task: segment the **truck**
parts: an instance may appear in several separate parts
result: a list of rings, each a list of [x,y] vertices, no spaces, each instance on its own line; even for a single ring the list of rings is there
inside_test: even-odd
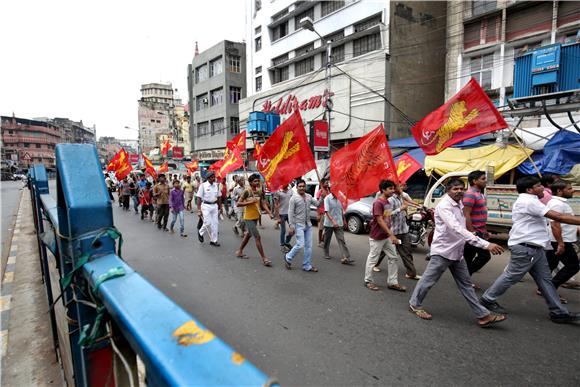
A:
[[[488,183],[486,187],[485,194],[487,200],[488,214],[487,228],[490,233],[498,234],[503,233],[508,233],[512,226],[511,213],[513,204],[518,197],[518,193],[515,185],[505,184],[494,184],[493,169],[486,171]],[[465,181],[467,186],[467,176],[470,171],[458,171],[448,173],[439,178],[428,191],[424,200],[424,206],[434,209],[445,193],[445,186],[448,181],[453,178],[459,178]],[[574,196],[568,202],[574,211],[575,214],[580,215],[580,186],[574,186]]]

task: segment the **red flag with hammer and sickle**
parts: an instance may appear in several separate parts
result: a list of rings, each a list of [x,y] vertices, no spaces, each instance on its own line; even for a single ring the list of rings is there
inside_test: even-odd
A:
[[[145,167],[145,172],[147,173],[155,179],[157,179],[157,172],[154,167],[152,163],[148,157],[143,153],[142,156],[144,161]]]
[[[422,168],[421,164],[410,155],[410,154],[406,152],[399,157],[396,163],[396,167],[397,175],[401,184],[406,182],[413,174]]]
[[[425,117],[411,129],[413,136],[426,155],[434,155],[455,144],[471,138],[507,127],[508,125],[476,80],[472,78],[461,90],[443,105]]]
[[[157,171],[158,174],[168,172],[169,168],[168,167],[168,162],[166,161],[160,165]]]
[[[226,176],[227,174],[240,168],[244,165],[243,157],[242,157],[240,149],[236,145],[230,152],[229,156],[223,160],[220,166],[216,171],[216,176],[222,178]]]
[[[192,173],[196,171],[198,169],[199,165],[199,164],[198,160],[193,160],[189,163],[187,163],[183,165],[187,168],[188,172]]]
[[[244,152],[246,149],[246,131],[244,130],[241,132],[235,137],[231,140],[226,142],[226,147],[224,155],[224,159],[227,159],[234,148],[239,148],[240,152]]]
[[[397,183],[398,181],[395,166],[382,123],[377,128],[331,155],[330,166],[330,180],[332,192],[346,209],[349,200],[356,200],[378,191],[378,187],[381,180],[387,179]]]
[[[308,141],[299,110],[296,110],[293,114],[288,117],[273,133],[269,139],[261,146],[257,161],[257,169],[262,175],[271,190],[276,191],[281,186],[290,182],[296,177],[301,176],[317,167]]]
[[[129,157],[128,153],[123,149],[125,148],[121,148],[110,161],[107,166],[107,171],[116,171],[119,167],[121,165],[125,163],[125,162]]]

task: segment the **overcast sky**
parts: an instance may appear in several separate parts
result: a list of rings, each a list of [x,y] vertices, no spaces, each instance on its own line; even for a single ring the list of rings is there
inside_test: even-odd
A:
[[[114,136],[118,138],[137,138],[136,131],[124,130],[125,125],[137,129],[137,101],[140,97],[140,84],[154,82],[172,82],[183,102],[187,102],[187,65],[192,60],[196,41],[202,51],[225,39],[241,42],[244,38],[245,14],[245,0],[167,0],[163,1],[59,0],[8,0],[0,5],[2,20],[0,27],[2,58],[0,62],[0,114],[25,118],[44,117],[67,117],[75,121],[82,120],[86,126],[97,125],[97,136]]]

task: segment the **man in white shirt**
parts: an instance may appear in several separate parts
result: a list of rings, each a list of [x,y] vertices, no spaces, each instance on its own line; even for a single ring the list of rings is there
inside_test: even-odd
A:
[[[504,249],[500,246],[489,242],[467,231],[462,201],[465,188],[463,181],[458,179],[453,179],[447,183],[447,193],[435,208],[435,230],[430,252],[431,258],[409,301],[409,310],[418,317],[429,321],[433,317],[421,307],[422,303],[428,292],[446,270],[449,269],[460,291],[476,316],[480,327],[486,327],[503,321],[507,318],[501,314],[497,315],[492,313],[479,302],[472,286],[466,262],[463,258],[463,251],[466,242],[495,254],[500,254]]]
[[[539,197],[543,196],[543,187],[536,176],[527,176],[517,180],[516,187],[519,195],[512,208],[512,217],[513,225],[509,235],[508,245],[511,252],[511,257],[507,268],[487,291],[483,295],[479,301],[488,309],[498,313],[505,313],[504,309],[497,303],[497,299],[513,285],[521,280],[528,271],[534,279],[549,307],[551,320],[556,323],[567,323],[580,321],[580,313],[570,313],[562,304],[553,283],[544,248],[548,247],[549,241],[548,227],[546,217],[561,223],[580,225],[580,218],[551,210],[540,202]]]
[[[210,245],[215,246],[220,246],[218,239],[218,213],[222,213],[222,199],[219,185],[214,181],[216,180],[214,172],[209,172],[207,176],[207,181],[200,184],[197,194],[197,214],[203,218],[203,225],[198,232],[198,239],[202,244],[204,240],[203,234],[206,232],[209,233],[210,241]]]
[[[560,261],[563,266],[552,279],[555,289],[566,282],[576,274],[580,269],[580,265],[578,256],[574,248],[577,238],[578,229],[576,226],[565,224],[552,220],[549,230],[551,244],[553,249],[546,252],[549,266],[551,271],[555,270]],[[547,207],[551,210],[574,216],[574,211],[566,201],[573,197],[574,190],[571,184],[560,180],[552,184],[552,199],[548,202]]]

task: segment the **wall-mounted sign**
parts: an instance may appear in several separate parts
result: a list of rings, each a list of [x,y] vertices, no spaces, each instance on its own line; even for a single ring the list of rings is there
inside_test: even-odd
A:
[[[310,138],[311,144],[313,151],[320,152],[328,152],[330,148],[329,137],[328,122],[323,120],[315,120],[310,122]]]
[[[172,148],[173,154],[172,152],[173,158],[177,158],[179,159],[183,158],[183,147],[174,147]]]

